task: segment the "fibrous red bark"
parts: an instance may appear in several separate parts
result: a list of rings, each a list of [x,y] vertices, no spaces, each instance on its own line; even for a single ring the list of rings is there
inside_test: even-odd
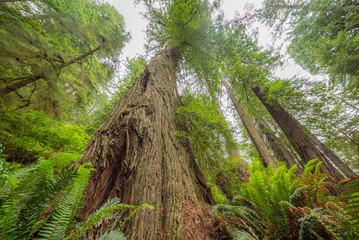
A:
[[[245,127],[251,140],[257,151],[261,159],[264,166],[269,166],[267,165],[272,164],[272,167],[276,168],[278,167],[269,150],[260,136],[254,125],[249,118],[243,109],[238,100],[229,86],[227,82],[223,79],[222,78],[222,82],[226,88],[227,91],[237,112]]]
[[[125,233],[129,239],[216,239],[217,236],[207,209],[208,205],[214,203],[210,190],[206,185],[203,177],[198,168],[188,143],[179,139],[175,133],[179,130],[184,130],[174,119],[178,103],[177,99],[178,95],[176,83],[176,69],[178,54],[175,49],[166,49],[160,55],[150,62],[143,73],[136,79],[131,87],[116,105],[109,116],[95,134],[88,145],[84,153],[83,162],[91,162],[96,171],[92,174],[82,215],[86,217],[98,209],[111,198],[118,197],[126,204],[137,205],[147,203],[155,206],[154,210],[144,209],[137,213],[126,226]],[[108,230],[116,228],[115,224],[103,224],[94,235],[99,235]]]
[[[287,167],[289,168],[296,164],[298,164],[297,163],[291,155],[290,153],[281,142],[280,140],[270,128],[263,118],[259,118],[258,121],[259,127],[262,131],[262,133],[267,139],[274,153],[279,161],[285,162]],[[296,165],[298,166],[297,171],[300,173],[304,172],[303,171],[301,167],[302,166]]]
[[[272,104],[267,103],[265,93],[262,88],[258,86],[254,86],[252,89],[253,91],[266,108],[271,115],[277,123],[283,132],[286,136],[293,147],[299,155],[304,163],[306,163],[311,160],[316,159],[323,162],[321,166],[321,171],[331,176],[335,179],[335,182],[338,182],[343,179],[343,175],[333,166],[331,161],[320,151],[318,149],[311,139],[309,135],[305,132],[303,127],[287,112],[283,109],[277,101],[272,101]]]

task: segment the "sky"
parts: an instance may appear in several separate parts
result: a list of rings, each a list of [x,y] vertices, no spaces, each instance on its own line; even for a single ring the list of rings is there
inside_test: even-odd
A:
[[[142,17],[141,12],[145,12],[145,8],[141,5],[134,5],[134,1],[128,0],[108,0],[108,2],[114,6],[124,17],[127,31],[130,31],[132,38],[130,42],[125,45],[122,56],[124,60],[127,57],[132,58],[145,53],[144,44],[146,40],[145,30],[146,28],[146,20]],[[311,75],[294,62],[289,56],[285,54],[285,48],[289,43],[284,41],[284,46],[280,54],[284,54],[284,65],[274,73],[276,76],[282,78],[291,78],[295,76],[311,77]],[[230,19],[234,17],[237,11],[242,16],[245,12],[245,8],[246,4],[252,4],[256,10],[262,6],[262,0],[222,0],[223,3],[222,8],[225,14],[226,18]],[[263,24],[258,23],[252,26],[257,27],[259,31],[258,40],[259,44],[264,47],[268,47],[272,45],[273,41],[271,37],[270,32]],[[278,41],[276,45],[279,45]]]

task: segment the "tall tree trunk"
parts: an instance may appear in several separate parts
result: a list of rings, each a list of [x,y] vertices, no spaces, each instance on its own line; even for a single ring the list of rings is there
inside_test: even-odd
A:
[[[321,166],[321,171],[335,178],[335,183],[343,179],[343,175],[334,167],[332,166],[331,162],[324,158],[323,157],[321,152],[317,149],[315,145],[310,138],[304,131],[302,126],[298,122],[293,119],[291,115],[284,110],[279,104],[279,103],[274,100],[272,106],[266,102],[265,92],[258,86],[254,86],[252,90],[267,109],[279,126],[301,158],[304,163],[306,163],[311,160],[316,159],[323,162]]]
[[[341,172],[345,174],[347,178],[352,177],[358,177],[358,175],[350,168],[335,154],[324,144],[315,136],[314,135],[310,135],[311,139],[313,142],[317,147],[323,154],[323,155],[327,156],[330,160]]]
[[[277,168],[277,165],[271,154],[269,150],[260,136],[252,122],[251,122],[249,118],[240,104],[238,100],[235,96],[233,92],[230,88],[227,82],[222,78],[222,81],[234,105],[236,110],[242,121],[249,135],[251,140],[255,147],[260,157],[260,158],[264,160],[264,164],[265,166],[270,164],[271,163],[274,168]]]
[[[275,135],[269,126],[263,118],[259,118],[258,121],[259,127],[268,140],[269,143],[274,153],[277,157],[279,161],[285,162],[288,168],[292,167],[293,166],[297,163],[286,148],[281,142],[279,138]],[[300,165],[298,165],[297,169],[298,173],[302,173],[303,171]]]
[[[248,165],[245,162],[241,161],[240,161],[237,166],[236,168],[236,172],[238,175],[239,180],[242,182],[248,181],[249,175]],[[217,98],[213,92],[211,92],[211,96],[214,102],[217,107],[217,113],[225,118],[224,114],[219,103]],[[239,157],[239,154],[237,149],[229,149],[230,156],[233,158],[235,158]],[[234,142],[235,142],[233,135],[229,133],[224,136],[227,143]]]
[[[96,132],[86,148],[82,162],[91,162],[96,171],[92,174],[87,192],[83,210],[83,217],[88,216],[112,198],[117,197],[124,203],[135,205],[146,203],[153,205],[155,210],[146,209],[139,211],[128,224],[124,230],[129,239],[216,239],[216,234],[212,224],[207,204],[214,204],[210,189],[206,186],[205,181],[196,164],[195,160],[187,142],[181,141],[174,133],[179,130],[183,130],[173,118],[178,106],[178,95],[176,83],[176,67],[179,54],[175,49],[165,49],[160,55],[150,62],[144,71],[134,82],[130,89],[124,94],[102,126]],[[95,232],[97,236],[108,230],[117,228],[115,223],[105,223]]]

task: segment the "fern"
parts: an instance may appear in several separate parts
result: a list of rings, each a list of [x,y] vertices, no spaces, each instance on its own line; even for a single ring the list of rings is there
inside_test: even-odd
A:
[[[135,212],[145,207],[152,209],[154,207],[148,204],[143,204],[139,206],[136,206],[119,203],[121,201],[117,198],[115,198],[110,200],[105,204],[98,210],[93,214],[88,217],[87,219],[74,229],[70,235],[65,238],[66,239],[76,239],[80,238],[80,236],[84,235],[88,229],[92,229],[94,226],[98,226],[101,225],[104,219],[110,219],[116,217],[116,213],[117,213],[121,210],[127,208],[133,209],[133,211],[128,217],[123,220],[121,226],[120,224],[119,229],[132,217]]]
[[[59,199],[63,199],[65,193],[65,189],[69,186],[73,186],[73,178],[78,175],[78,171],[69,165],[75,160],[78,155],[68,154],[62,154],[51,160],[42,159],[37,163],[14,170],[8,169],[3,170],[0,179],[3,179],[0,195],[0,239],[27,239],[32,238],[37,235],[37,231],[48,221],[52,213],[57,207]]]
[[[248,182],[243,184],[239,190],[240,195],[232,200],[231,205],[221,204],[216,206],[211,214],[230,234],[238,239],[325,239],[333,239],[341,234],[337,229],[340,224],[336,219],[342,216],[340,206],[333,203],[329,198],[326,186],[327,182],[323,181],[329,176],[319,173],[320,163],[314,164],[318,160],[313,160],[308,162],[304,170],[304,174],[300,176],[295,176],[296,166],[288,170],[282,165],[276,171],[270,167],[266,169],[262,167],[257,163],[252,164],[249,169],[251,174]]]
[[[61,199],[56,210],[51,217],[50,221],[45,224],[40,231],[41,239],[57,239],[62,238],[65,236],[67,229],[70,228],[77,211],[81,202],[85,188],[87,187],[90,171],[90,170],[81,166],[78,171],[78,176],[75,178],[73,183],[67,194],[64,195],[63,199]]]
[[[88,228],[102,223],[103,219],[110,218],[117,218],[117,214],[121,209],[128,208],[134,209],[128,217],[124,219],[120,227],[140,209],[144,207],[154,208],[146,204],[139,206],[120,204],[119,199],[113,199],[106,204],[99,210],[76,228],[76,218],[78,215],[78,211],[81,206],[85,188],[87,187],[91,169],[84,165],[80,165],[75,168],[72,165],[78,155],[68,154],[62,154],[51,160],[42,159],[36,163],[14,170],[10,168],[2,168],[0,172],[0,181],[1,185],[0,200],[1,204],[0,209],[0,239],[7,239],[11,240],[16,239],[78,239],[86,232]],[[123,237],[120,233],[110,233],[103,238],[112,236]]]
[[[247,232],[242,230],[239,230],[235,232],[235,236],[233,240],[258,240],[258,238],[257,237],[253,237],[252,235]]]
[[[73,179],[78,175],[77,170],[72,167],[68,170],[63,170],[59,173],[57,178],[45,179],[39,180],[38,183],[34,184],[33,189],[28,190],[30,192],[29,196],[24,204],[24,208],[20,214],[20,220],[27,223],[28,234],[32,234],[39,229],[42,225],[38,223],[40,217],[42,213],[48,209],[53,208],[54,204],[57,204],[56,200],[55,200],[60,192],[64,192],[67,187],[73,183]],[[36,191],[36,189],[42,189],[42,191]]]
[[[343,209],[346,217],[339,220],[343,224],[340,226],[344,229],[346,237],[354,239],[359,239],[359,232],[358,228],[359,224],[359,178],[352,178],[342,181],[337,187],[346,186],[351,190],[342,193],[340,200],[347,202]]]
[[[303,173],[303,175],[305,175],[309,174],[313,171],[314,167],[314,164],[317,160],[318,162],[318,159],[315,159],[308,161],[306,165],[305,166]]]

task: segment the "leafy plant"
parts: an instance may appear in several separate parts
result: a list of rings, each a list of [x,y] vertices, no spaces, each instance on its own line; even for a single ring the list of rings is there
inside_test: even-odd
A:
[[[134,209],[128,218],[123,221],[122,226],[139,208],[146,207],[152,207],[148,205],[143,205],[139,207],[122,204],[116,198],[104,206],[94,214],[80,224],[77,224],[78,211],[82,204],[83,194],[87,186],[91,170],[87,165],[80,165],[75,168],[73,163],[78,159],[78,155],[70,154],[61,154],[55,158],[48,160],[42,158],[36,163],[24,167],[10,168],[2,169],[0,177],[0,239],[78,239],[96,224],[100,224],[103,219],[108,218],[115,217],[118,210],[125,208],[130,208]]]
[[[281,166],[276,170],[270,167],[265,169],[259,162],[253,163],[250,168],[250,178],[248,183],[243,183],[239,190],[240,194],[231,201],[231,204],[220,204],[216,206],[213,211],[213,216],[220,224],[230,235],[235,236],[239,239],[247,237],[251,239],[317,239],[317,237],[328,239],[335,239],[344,232],[338,229],[340,225],[339,219],[345,217],[342,211],[343,202],[335,202],[330,195],[329,188],[333,186],[329,181],[325,181],[329,176],[319,173],[320,162],[315,165],[316,160],[312,160],[306,165],[303,176],[295,176],[296,165],[287,171],[286,166]]]
[[[203,95],[196,97],[188,94],[182,97],[182,106],[177,109],[176,120],[182,125],[186,126],[187,131],[177,131],[176,135],[184,141],[189,143],[198,162],[199,167],[211,184],[216,194],[216,199],[222,202],[225,198],[214,185],[215,183],[225,195],[233,196],[233,192],[238,181],[238,176],[235,171],[238,162],[242,161],[239,157],[235,158],[230,158],[228,152],[232,149],[238,148],[233,141],[226,141],[226,136],[231,134],[228,126],[224,117],[217,112],[217,106],[214,104],[208,104],[208,98]]]
[[[22,163],[30,163],[35,161],[41,157],[48,158],[53,157],[62,152],[65,152],[75,154],[84,150],[90,137],[86,133],[83,127],[78,125],[71,125],[53,120],[46,116],[43,112],[37,111],[14,111],[16,110],[4,106],[0,106],[0,140],[4,145],[4,152],[7,156],[7,161],[14,161]]]
[[[346,216],[340,220],[341,224],[340,228],[344,231],[344,235],[349,239],[359,239],[359,232],[358,228],[359,224],[359,178],[352,178],[341,181],[338,186],[345,186],[351,189],[346,191],[341,194],[341,198],[338,198],[342,201],[346,201],[346,203],[343,207],[344,212]]]

